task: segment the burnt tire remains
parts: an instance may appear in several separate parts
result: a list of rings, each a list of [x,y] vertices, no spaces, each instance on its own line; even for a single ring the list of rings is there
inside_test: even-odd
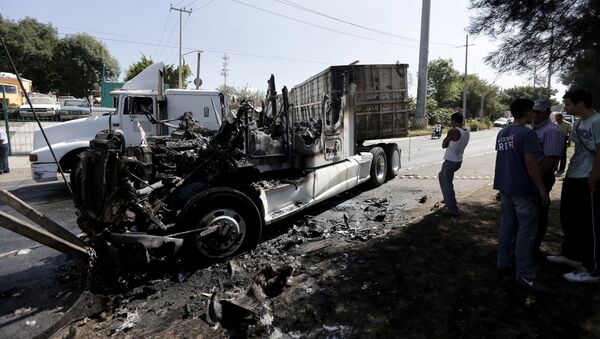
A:
[[[178,223],[181,230],[194,231],[186,237],[187,246],[191,248],[204,259],[215,260],[230,258],[238,254],[254,248],[260,240],[262,227],[261,217],[257,207],[248,196],[239,191],[232,189],[213,189],[192,198],[181,211]]]

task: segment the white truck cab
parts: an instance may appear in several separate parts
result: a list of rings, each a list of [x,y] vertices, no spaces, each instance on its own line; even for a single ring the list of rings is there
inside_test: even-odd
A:
[[[163,91],[162,73],[163,63],[158,63],[150,66],[128,82],[119,90],[110,93],[119,99],[116,113],[99,116],[95,116],[69,121],[51,126],[44,129],[53,150],[64,171],[69,172],[75,169],[79,160],[78,155],[89,147],[89,143],[99,131],[109,129],[120,130],[128,145],[139,145],[143,136],[158,135],[170,132],[158,121],[175,120],[187,112],[191,112],[195,120],[208,129],[218,129],[221,123],[221,112],[220,93],[216,91],[172,89]],[[36,130],[34,134],[33,149],[29,157],[31,164],[32,177],[36,182],[57,181],[57,166],[46,143],[40,130]]]

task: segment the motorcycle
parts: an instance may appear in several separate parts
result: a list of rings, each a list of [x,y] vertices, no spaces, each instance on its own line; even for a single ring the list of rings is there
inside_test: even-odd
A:
[[[437,139],[441,138],[442,134],[442,127],[441,123],[438,123],[434,125],[432,130],[431,139]]]

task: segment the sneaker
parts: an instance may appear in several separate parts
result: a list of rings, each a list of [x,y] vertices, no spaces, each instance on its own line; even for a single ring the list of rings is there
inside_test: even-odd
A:
[[[560,264],[564,264],[572,267],[576,269],[581,266],[582,263],[579,261],[573,260],[566,257],[562,255],[550,255],[546,257],[549,262]]]
[[[461,215],[459,211],[457,210],[451,210],[446,207],[445,207],[441,209],[441,214],[445,216],[453,217],[457,217]]]
[[[600,276],[594,276],[589,273],[590,272],[585,271],[583,272],[579,271],[575,271],[573,272],[564,274],[563,277],[567,280],[571,282],[590,283],[600,283]]]
[[[527,288],[535,292],[545,294],[556,294],[557,292],[553,289],[548,286],[547,286],[537,279],[529,279],[522,277],[518,276],[516,279],[517,284],[518,284]]]

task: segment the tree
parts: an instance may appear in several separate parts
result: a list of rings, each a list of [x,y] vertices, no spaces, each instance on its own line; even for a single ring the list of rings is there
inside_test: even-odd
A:
[[[53,67],[56,78],[55,83],[61,94],[66,94],[78,97],[82,97],[91,95],[93,90],[97,89],[102,79],[103,72],[110,77],[118,76],[119,70],[119,65],[116,59],[111,56],[105,45],[87,34],[79,34],[66,37],[60,40],[55,48],[53,60]]]
[[[428,70],[427,89],[427,96],[434,99],[440,107],[452,106],[460,96],[460,92],[459,75],[458,71],[454,69],[453,63],[451,59],[437,59],[429,62]]]
[[[501,41],[499,48],[486,57],[486,61],[500,71],[529,71],[537,65],[552,65],[552,72],[557,71],[562,73],[563,82],[568,85],[584,85],[589,86],[593,83],[597,73],[585,72],[584,65],[594,62],[600,58],[600,19],[600,0],[582,0],[560,1],[555,0],[539,1],[499,0],[471,0],[471,8],[475,10],[475,14],[469,26],[469,32],[476,34],[485,34]],[[587,87],[594,92],[596,98],[600,97],[600,87]]]
[[[600,77],[598,76],[600,73],[600,65],[598,61],[600,58],[600,48],[597,44],[596,48],[588,50],[583,56],[566,69],[567,70],[563,76],[563,82],[574,88],[585,88],[592,91],[593,95],[593,107],[600,110]]]
[[[507,107],[516,99],[521,98],[529,98],[535,100],[535,99],[546,98],[550,97],[556,94],[558,90],[553,90],[549,93],[547,88],[545,87],[540,88],[536,87],[535,89],[531,86],[515,86],[508,89],[503,90],[500,97],[500,100],[503,105]],[[551,100],[551,105],[556,105],[559,103],[555,100]]]
[[[265,92],[259,90],[251,87],[247,84],[243,85],[245,86],[237,87],[234,94],[238,102],[245,101],[253,101],[255,106],[258,106],[261,102],[265,100]]]
[[[467,100],[466,105],[467,111],[464,118],[479,118],[483,116],[484,120],[496,116],[501,115],[506,108],[500,101],[499,90],[497,86],[493,85],[482,79],[476,74],[469,74],[467,77]],[[462,98],[457,103],[457,107],[462,107]],[[483,103],[483,112],[482,109],[482,101]]]
[[[179,67],[175,68],[171,63],[170,65],[165,65],[164,70],[164,83],[168,85],[171,88],[178,88],[179,78]],[[186,88],[188,83],[187,79],[191,76],[191,68],[187,65],[182,65],[182,80],[183,88]]]
[[[129,66],[127,73],[123,81],[127,81],[131,79],[141,72],[146,68],[154,63],[151,58],[147,58],[143,53],[140,61],[136,62]]]
[[[237,109],[242,101],[252,101],[255,107],[260,107],[265,98],[265,92],[259,90],[251,87],[247,84],[243,86],[235,88],[235,87],[223,84],[215,89],[225,95],[230,97],[230,109]]]
[[[169,64],[164,66],[163,73],[163,82],[170,88],[178,88],[179,84],[179,67],[175,68],[175,65]],[[147,67],[155,63],[154,61],[143,54],[141,58],[138,62],[133,63],[128,69],[125,81],[127,81],[133,78]],[[183,88],[187,87],[188,82],[187,80],[191,74],[191,68],[187,65],[182,65],[182,80]]]
[[[36,20],[28,17],[16,22],[5,19],[0,15],[0,34],[4,39],[18,72],[25,78],[32,80],[34,88],[39,91],[46,92],[56,89],[53,82],[54,78],[53,70],[49,67],[52,63],[54,52],[59,40],[56,29],[50,25],[37,22]],[[0,53],[0,70],[13,73],[14,71],[3,49]]]
[[[233,96],[235,92],[235,87],[223,84],[216,88],[214,89],[225,95],[230,97]]]

